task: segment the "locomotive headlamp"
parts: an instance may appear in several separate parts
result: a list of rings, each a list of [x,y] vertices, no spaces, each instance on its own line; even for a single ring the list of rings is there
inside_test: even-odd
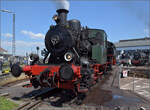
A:
[[[73,58],[73,53],[69,52],[68,52],[64,55],[64,59],[67,61],[71,61]]]
[[[54,21],[57,21],[58,19],[58,15],[54,15],[53,18]]]

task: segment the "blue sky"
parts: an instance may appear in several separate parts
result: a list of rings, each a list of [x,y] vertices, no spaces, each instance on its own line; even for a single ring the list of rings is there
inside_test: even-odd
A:
[[[70,0],[70,7],[68,17],[68,19],[79,19],[82,25],[91,28],[95,28],[104,29],[108,35],[108,39],[111,41],[116,42],[122,39],[126,39],[139,38],[148,36],[149,29],[150,9],[150,1],[148,0],[106,0],[108,1],[100,0]],[[56,7],[55,3],[51,0],[13,0],[15,1],[7,0],[2,0],[0,6],[1,4],[1,9],[4,9],[12,11],[16,13],[16,55],[25,55],[26,52],[36,51],[36,46],[40,46],[40,50],[44,48],[44,36],[48,30],[50,25],[56,23],[52,19],[53,15],[56,14]],[[11,54],[12,26],[12,15],[5,13],[1,13],[2,41],[2,47],[7,50]]]

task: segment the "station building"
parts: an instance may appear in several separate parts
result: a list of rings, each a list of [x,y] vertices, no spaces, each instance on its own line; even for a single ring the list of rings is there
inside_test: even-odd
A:
[[[0,48],[0,60],[2,60],[6,59],[6,60],[12,55],[8,53],[8,51],[2,48]]]
[[[150,50],[150,37],[145,37],[145,38],[132,39],[122,40],[118,41],[120,42],[115,43],[116,49],[117,51],[128,50],[126,51],[131,50]]]

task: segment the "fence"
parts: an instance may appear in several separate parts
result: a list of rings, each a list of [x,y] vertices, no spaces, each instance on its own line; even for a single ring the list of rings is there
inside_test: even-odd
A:
[[[129,69],[128,76],[127,78],[121,78],[120,81],[121,85],[120,83],[120,88],[123,89],[130,90],[150,100],[150,67],[130,67],[126,68],[121,68],[122,71]]]

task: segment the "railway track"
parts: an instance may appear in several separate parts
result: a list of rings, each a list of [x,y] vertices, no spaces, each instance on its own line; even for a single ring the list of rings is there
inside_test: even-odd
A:
[[[5,84],[1,85],[1,87],[10,87],[15,85],[19,83],[26,82],[24,81],[29,81],[29,79],[25,78],[26,79],[21,79],[10,82],[9,82]]]
[[[41,93],[34,94],[34,96],[33,96],[27,100],[26,101],[25,103],[24,103],[15,110],[33,110],[39,107],[42,103],[44,99],[45,98],[50,97],[59,92],[60,92],[60,89],[56,89],[58,88],[54,89],[48,89],[44,91],[39,92]]]
[[[33,110],[37,107],[42,103],[42,100],[37,100],[33,99],[29,101],[28,99],[28,101],[24,103],[16,109],[14,110]],[[9,94],[7,93],[0,93],[0,96],[3,97],[10,98]]]
[[[2,97],[6,97],[9,96],[9,93],[0,93],[1,98]]]
[[[0,79],[2,79],[11,75],[10,73],[6,73],[8,74],[4,74],[0,75]]]
[[[75,97],[71,97],[71,95],[67,95],[70,93],[65,92],[67,93],[61,93],[61,90],[59,89],[50,89],[42,91],[32,94],[28,94],[30,95],[31,95],[31,96],[24,98],[20,99],[24,101],[26,103],[24,103],[15,110],[32,110],[37,108],[42,104],[51,104],[53,106],[58,106],[62,104],[69,105],[74,105],[72,106],[76,105],[76,99]],[[111,74],[106,75],[105,78],[101,78],[103,79],[99,82],[101,87],[104,83],[105,85],[105,81],[109,80],[109,77],[111,77],[112,85],[114,84],[115,80],[116,76],[117,78],[117,74],[115,71],[115,73],[111,75]],[[4,87],[8,87],[18,83],[19,82],[14,82],[16,83],[11,83],[4,86]],[[113,68],[115,69],[116,72],[117,70],[117,68]],[[54,95],[55,94],[57,95]]]
[[[16,110],[31,110],[36,109],[41,103],[42,105],[42,100],[32,100],[30,101],[25,103],[18,107]]]
[[[71,101],[62,102],[57,101],[57,98],[61,96],[60,95],[67,97],[68,97],[68,93],[61,93],[60,89],[43,89],[41,90],[43,91],[39,90],[41,92],[30,92],[32,93],[27,95],[31,95],[30,97],[18,99],[25,102],[26,103],[24,103],[16,109],[14,110],[36,110],[40,108],[42,110],[41,108],[47,106],[45,107],[50,107],[50,109],[58,109],[54,107],[56,106],[51,104],[54,102],[55,103],[59,102],[58,103],[58,104],[60,103],[64,104],[63,105],[61,109],[66,109],[68,107],[75,107],[70,109],[74,109],[72,110],[78,109],[76,108],[80,106],[76,106],[75,101],[76,101],[75,98],[72,98]],[[93,91],[93,94],[89,94],[90,95],[86,97],[91,97],[92,97],[91,99],[89,98],[87,100],[87,102],[83,103],[83,110],[88,109],[88,108],[84,106],[85,105],[90,105],[94,107],[93,110],[100,109],[98,105],[102,105],[105,102],[110,101],[112,97],[111,95],[111,91],[107,90],[103,90],[103,87],[101,90],[101,86],[106,86],[106,88],[112,87],[116,86],[116,82],[118,78],[117,79],[119,67],[114,67],[113,74],[109,74],[101,80],[100,79],[98,86],[91,89],[90,93]],[[61,106],[57,106],[55,107],[59,107]],[[80,107],[79,110],[81,109]],[[94,91],[92,90],[94,89]],[[95,98],[94,96],[95,94]],[[94,105],[95,103],[96,105]],[[105,110],[107,110],[106,108]],[[33,93],[33,96],[32,94]],[[54,95],[55,94],[57,95]],[[97,98],[98,97],[100,98]],[[104,99],[106,100],[103,100]],[[43,105],[45,106],[42,106]]]
[[[37,106],[43,103],[41,102],[45,103],[52,104],[52,106],[60,106],[61,104],[76,105],[76,103],[77,99],[65,91],[66,93],[61,92],[64,90],[58,89],[49,89],[47,90],[42,91],[39,93],[35,94],[34,93],[32,97],[30,97],[29,101],[18,108],[17,110],[32,110],[34,108],[39,107]],[[104,78],[104,80],[103,78],[101,82],[100,80],[100,83],[104,83],[106,79],[107,79],[109,78]],[[109,75],[105,77],[108,77],[112,74]],[[114,77],[115,79],[116,74]],[[57,99],[58,97],[58,101]]]

